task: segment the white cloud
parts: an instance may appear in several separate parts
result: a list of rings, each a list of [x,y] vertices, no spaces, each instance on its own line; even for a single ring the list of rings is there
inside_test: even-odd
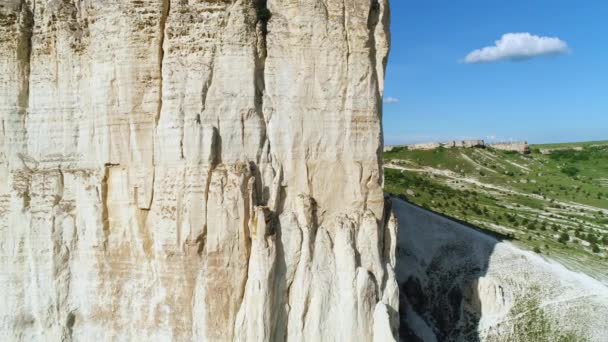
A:
[[[401,101],[397,98],[388,96],[390,97],[384,97],[384,103],[389,104],[396,104],[400,102]]]
[[[512,60],[522,60],[544,55],[551,55],[567,53],[569,50],[567,43],[556,37],[542,37],[526,33],[505,33],[500,40],[496,41],[494,46],[490,46],[475,50],[469,53],[464,60],[465,63],[475,63],[492,62],[505,59]]]

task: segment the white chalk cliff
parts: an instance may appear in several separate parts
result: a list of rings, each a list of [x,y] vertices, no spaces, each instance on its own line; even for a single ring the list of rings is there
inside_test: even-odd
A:
[[[381,100],[388,45],[388,0],[1,0],[0,9],[0,341],[393,341],[398,323],[398,287],[394,276],[396,223],[382,194],[381,150]]]

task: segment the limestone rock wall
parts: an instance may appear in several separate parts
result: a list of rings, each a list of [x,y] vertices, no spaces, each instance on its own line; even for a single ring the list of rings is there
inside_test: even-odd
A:
[[[521,142],[502,142],[489,144],[488,146],[495,149],[500,150],[516,152],[524,154],[526,154],[530,153],[530,148],[527,142],[523,141],[519,141]]]
[[[394,274],[397,224],[382,194],[381,151],[381,100],[389,37],[387,1],[193,0],[4,0],[0,5],[0,303],[0,341],[175,340],[240,341],[393,340],[398,324],[398,290]]]

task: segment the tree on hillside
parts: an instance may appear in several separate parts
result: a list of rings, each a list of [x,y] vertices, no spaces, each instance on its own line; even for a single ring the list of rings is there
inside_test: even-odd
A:
[[[568,166],[566,166],[561,169],[561,172],[571,177],[575,177],[580,171],[579,169],[574,166],[570,165]]]

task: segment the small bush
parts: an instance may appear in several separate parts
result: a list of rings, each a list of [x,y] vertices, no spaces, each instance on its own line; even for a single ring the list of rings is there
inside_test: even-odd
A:
[[[563,168],[562,167],[561,172],[571,177],[575,177],[580,171],[579,169],[573,166],[567,166]]]

